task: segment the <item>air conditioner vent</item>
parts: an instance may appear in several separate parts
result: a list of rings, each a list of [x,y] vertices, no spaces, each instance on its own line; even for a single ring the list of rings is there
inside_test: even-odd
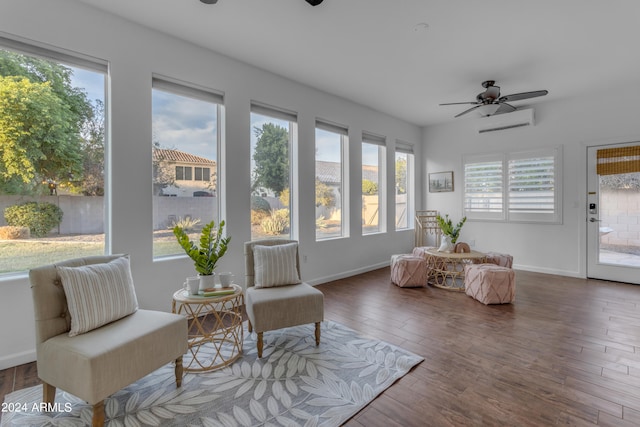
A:
[[[526,109],[524,110],[519,110],[509,113],[501,114],[479,119],[478,120],[478,133],[484,133],[535,125],[534,124],[534,109]]]

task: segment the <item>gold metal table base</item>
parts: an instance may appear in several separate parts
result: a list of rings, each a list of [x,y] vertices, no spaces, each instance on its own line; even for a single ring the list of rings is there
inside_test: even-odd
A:
[[[188,372],[196,372],[211,371],[230,365],[242,355],[243,343],[242,308],[244,304],[244,297],[241,286],[233,285],[237,291],[233,294],[215,297],[205,297],[190,295],[183,290],[176,291],[173,296],[172,313],[183,314],[188,318],[188,341],[189,353],[183,357],[184,369]]]

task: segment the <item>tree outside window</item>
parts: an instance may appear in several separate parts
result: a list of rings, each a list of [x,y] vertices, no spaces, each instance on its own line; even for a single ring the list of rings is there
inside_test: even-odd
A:
[[[105,131],[104,96],[105,74],[101,71],[93,71],[0,48],[0,214],[0,264],[0,274],[26,270],[32,267],[72,257],[104,253],[104,139]],[[46,207],[54,205],[63,217],[45,230],[37,231],[34,225],[38,217],[54,210]],[[82,244],[73,244],[78,235],[84,235]],[[14,215],[16,210],[29,211],[20,215]],[[101,64],[96,64],[96,70],[104,68]],[[42,246],[43,239],[51,243]],[[55,56],[54,52],[48,52],[47,56]]]

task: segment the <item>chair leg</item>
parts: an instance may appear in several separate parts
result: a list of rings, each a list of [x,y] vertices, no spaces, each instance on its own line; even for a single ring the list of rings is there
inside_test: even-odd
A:
[[[176,387],[181,387],[182,380],[183,376],[183,356],[179,356],[175,361],[175,369]]]
[[[321,324],[320,322],[316,322],[315,325],[315,335],[316,345],[319,345],[320,343],[321,330],[320,325]]]
[[[248,332],[251,333],[252,333],[253,329],[252,324],[250,320],[248,320]]]
[[[43,401],[48,404],[53,404],[55,400],[56,389],[57,388],[47,383],[43,382]],[[48,405],[51,406],[53,405]]]
[[[104,400],[93,405],[93,412],[92,427],[103,427],[104,425],[105,415],[104,404]]]
[[[263,332],[258,332],[257,335],[257,344],[258,358],[260,358],[262,357],[263,347]]]

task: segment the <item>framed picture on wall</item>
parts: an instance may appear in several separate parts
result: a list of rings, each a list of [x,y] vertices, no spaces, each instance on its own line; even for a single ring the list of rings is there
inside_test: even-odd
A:
[[[453,171],[446,171],[448,172],[429,173],[429,192],[450,192],[454,191]]]

